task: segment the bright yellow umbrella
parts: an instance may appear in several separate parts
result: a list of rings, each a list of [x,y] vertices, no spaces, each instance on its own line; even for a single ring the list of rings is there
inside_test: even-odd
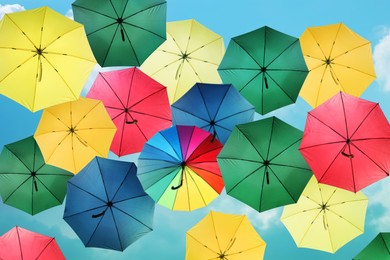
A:
[[[24,106],[33,112],[50,106],[69,101],[76,100],[79,96],[85,82],[96,63],[95,59],[92,53],[82,25],[58,13],[47,7],[43,7],[26,11],[6,14],[0,22],[0,93],[10,98]]]
[[[211,211],[205,217],[192,228],[186,232],[186,259],[189,260],[211,259],[238,260],[259,260],[263,259],[266,244],[253,227],[245,215],[239,215],[227,214]]]
[[[375,78],[375,74],[372,55],[371,45],[369,41],[363,38],[351,30],[343,24],[339,23],[330,25],[307,28],[300,38],[301,47],[309,72],[303,85],[300,92],[300,96],[310,104],[314,108],[321,104],[336,94],[341,91],[351,95],[359,97]]]
[[[116,128],[114,124],[111,120],[102,102],[98,100],[83,98],[78,100],[61,104],[48,108],[44,110],[40,121],[34,136],[40,148],[46,163],[65,169],[76,174],[96,156],[107,157],[108,153]]]
[[[323,184],[319,184],[314,176],[312,177],[296,204],[285,206],[281,219],[283,223],[289,231],[298,247],[310,248],[333,253],[335,252],[345,244],[357,236],[364,232],[364,226],[365,216],[368,200],[366,196],[361,192],[355,193]]]
[[[149,57],[141,66],[141,70],[168,88],[168,92],[169,100],[171,104],[177,100],[189,90],[196,82],[211,83],[222,83],[217,70],[224,54],[224,47],[223,38],[196,21],[194,19],[167,23],[167,40],[154,52]]]

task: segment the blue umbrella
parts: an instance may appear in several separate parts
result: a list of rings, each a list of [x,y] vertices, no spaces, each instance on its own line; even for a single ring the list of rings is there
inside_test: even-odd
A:
[[[225,143],[235,125],[240,124],[247,123],[253,120],[255,109],[247,100],[240,95],[233,85],[229,84],[209,84],[197,83],[184,95],[172,105],[172,111],[173,123],[177,125],[193,125],[212,133],[221,143]]]
[[[64,216],[64,220],[69,224],[79,237],[86,247],[95,247],[104,248],[122,251],[131,244],[144,235],[152,230],[153,216],[155,203],[144,191],[136,175],[136,167],[133,163],[106,159],[96,157],[91,162],[74,177],[68,181],[68,188]]]

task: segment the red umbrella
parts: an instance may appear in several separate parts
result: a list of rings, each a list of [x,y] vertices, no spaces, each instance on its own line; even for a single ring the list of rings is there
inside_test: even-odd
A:
[[[100,72],[89,92],[87,97],[101,100],[106,108],[111,118],[118,129],[114,137],[110,150],[119,156],[121,156],[141,151],[146,141],[156,133],[161,130],[171,126],[171,112],[166,87],[151,78],[136,68],[128,68],[130,69],[115,70],[107,72]]]
[[[390,127],[387,120],[380,107],[379,104],[365,100],[341,92],[315,109],[308,113],[306,124],[302,141],[299,149],[311,168],[314,174],[319,182],[355,192],[389,175],[390,165]]]
[[[38,260],[64,260],[65,258],[58,246],[54,238],[42,235],[16,226],[0,237],[0,259],[9,259],[16,260],[20,259],[25,260]]]

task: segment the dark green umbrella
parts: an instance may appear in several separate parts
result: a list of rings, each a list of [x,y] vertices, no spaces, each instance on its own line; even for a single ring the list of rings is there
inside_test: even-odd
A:
[[[166,40],[166,0],[126,0],[121,1],[95,0],[76,0],[72,5],[75,21],[84,24],[87,36],[92,50],[98,62],[102,67],[111,66],[140,66],[147,57],[161,44]]]
[[[374,259],[379,260],[390,260],[390,233],[388,232],[381,232],[357,255],[352,259],[355,260],[370,260]]]
[[[233,130],[231,134],[217,158],[222,174],[226,189],[227,194],[245,203],[260,212],[281,206],[297,202],[301,193],[312,175],[312,173],[298,149],[302,136],[302,132],[275,117],[269,118],[245,124],[237,125]]]
[[[280,32],[268,27],[263,27],[258,29],[236,37],[232,38],[222,61],[218,69],[218,71],[224,83],[229,84],[233,84],[242,95],[253,105],[258,113],[265,114],[281,107],[291,104],[295,102],[308,72],[301,50],[299,39]]]
[[[66,191],[67,180],[74,176],[73,174],[62,169],[46,164],[39,148],[32,136],[11,144],[5,145],[0,155],[0,194],[4,203],[24,211],[33,215],[47,209],[57,205],[62,204]]]

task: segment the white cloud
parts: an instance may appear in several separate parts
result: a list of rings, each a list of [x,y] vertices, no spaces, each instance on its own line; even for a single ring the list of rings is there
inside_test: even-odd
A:
[[[375,70],[377,75],[377,79],[381,87],[386,91],[390,91],[390,75],[388,72],[390,69],[390,28],[383,28],[381,34],[383,35],[378,44],[375,45],[373,55]]]
[[[24,7],[18,4],[13,4],[1,5],[0,3],[0,20],[4,15],[5,13],[9,13],[21,11],[24,11],[25,9]]]
[[[74,10],[70,9],[66,12],[65,16],[73,20],[74,20],[73,11]]]

